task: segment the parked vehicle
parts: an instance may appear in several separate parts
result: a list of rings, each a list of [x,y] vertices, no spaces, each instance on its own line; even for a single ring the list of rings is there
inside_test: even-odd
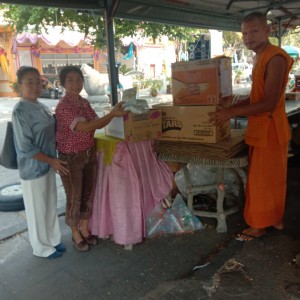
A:
[[[62,88],[58,87],[46,78],[47,77],[42,76],[42,90],[40,98],[45,98],[58,99],[62,97]]]
[[[58,88],[42,88],[42,92],[40,98],[44,98],[59,99],[61,97],[61,93],[59,92]]]

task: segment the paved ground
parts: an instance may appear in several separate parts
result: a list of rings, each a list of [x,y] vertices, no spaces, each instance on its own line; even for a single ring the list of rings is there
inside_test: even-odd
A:
[[[291,157],[289,165],[285,226],[284,231],[271,230],[262,238],[246,243],[236,241],[233,236],[244,227],[241,211],[228,217],[228,234],[218,234],[215,230],[215,220],[202,218],[206,228],[191,234],[171,235],[147,239],[143,243],[135,245],[132,251],[127,251],[121,246],[108,239],[102,240],[89,253],[78,253],[72,246],[70,230],[64,223],[63,217],[65,198],[60,181],[57,182],[59,195],[58,210],[61,215],[60,220],[63,241],[68,249],[61,259],[51,260],[33,257],[26,228],[26,216],[24,212],[0,212],[0,300],[17,299],[23,300],[42,299],[111,299],[115,300],[124,299],[175,300],[216,299],[270,299],[274,300],[289,299],[300,299],[300,269],[294,260],[300,249],[300,196],[300,159]],[[15,175],[8,172],[7,178]],[[0,169],[0,174],[5,171]]]
[[[55,260],[42,259],[32,256],[26,229],[18,230],[18,225],[24,225],[25,213],[0,213],[1,238],[0,247],[0,300],[17,299],[134,299],[230,299],[299,299],[300,268],[292,261],[300,251],[299,230],[299,221],[300,203],[298,199],[300,188],[298,183],[300,167],[289,167],[289,174],[286,217],[286,229],[281,232],[271,229],[265,237],[248,243],[242,243],[234,240],[234,234],[242,229],[243,225],[241,211],[227,218],[230,231],[226,234],[216,234],[214,220],[203,219],[206,228],[195,233],[163,236],[146,240],[129,251],[109,240],[100,240],[98,245],[88,253],[78,253],[73,249],[69,227],[64,224],[63,215],[60,219],[63,241],[67,247],[67,251],[62,258]],[[17,231],[9,238],[3,237],[3,232],[8,231],[10,227]],[[60,192],[60,198],[64,198],[64,194]],[[58,185],[59,191],[63,189]],[[60,199],[60,204],[65,200]]]

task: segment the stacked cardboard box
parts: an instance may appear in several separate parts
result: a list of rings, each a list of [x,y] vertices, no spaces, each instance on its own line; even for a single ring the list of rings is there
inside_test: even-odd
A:
[[[224,57],[205,60],[172,63],[172,87],[173,101],[175,105],[212,105],[223,104],[232,98],[232,77],[231,58]]]
[[[162,113],[162,134],[160,140],[206,143],[215,143],[230,135],[230,125],[228,121],[222,126],[219,127],[215,126],[209,122],[209,113],[216,111],[217,107],[212,105],[200,106],[176,106],[171,103],[166,103],[164,104],[156,105],[155,108],[159,108]]]
[[[162,120],[161,111],[158,109],[152,109],[143,113],[136,114],[138,113],[128,112],[124,117],[117,117],[113,118],[109,124],[105,128],[105,134],[108,136],[125,140],[131,142],[137,142],[149,139],[156,139],[161,137],[162,131]],[[130,88],[123,91],[122,101],[126,103],[137,104],[136,100],[137,88]],[[147,101],[146,104],[142,103],[143,109],[145,104],[148,107]],[[104,113],[107,113],[111,110],[109,110]]]
[[[187,147],[187,142],[173,141],[163,141],[159,140],[155,141],[154,146],[154,150],[159,154],[159,158],[163,160],[170,161],[178,161],[186,163],[195,163],[204,162],[204,159],[209,160],[226,160],[235,156],[240,153],[240,157],[248,156],[243,151],[246,147],[244,140],[244,129],[232,129],[230,139],[224,139],[217,143],[202,143],[204,144],[189,142]]]
[[[157,139],[161,137],[162,133],[162,115],[160,109],[150,109],[149,111],[141,114],[137,114],[130,112],[123,117],[117,117],[113,118],[111,122],[105,127],[105,135],[121,139],[132,142],[136,142],[145,140],[150,139]]]
[[[225,122],[222,126],[215,126],[209,122],[209,113],[215,111],[230,102],[232,95],[232,78],[231,59],[227,57],[222,57],[206,60],[172,63],[172,87],[173,103],[154,106],[162,110],[162,135],[160,140],[178,141],[185,142],[216,143],[230,135],[230,121]]]

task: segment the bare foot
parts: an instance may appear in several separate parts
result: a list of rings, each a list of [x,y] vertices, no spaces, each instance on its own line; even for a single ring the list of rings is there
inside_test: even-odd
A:
[[[76,244],[79,244],[82,240],[83,242],[83,238],[81,234],[77,228],[71,228],[72,230],[72,237]]]
[[[236,236],[236,240],[241,241],[251,241],[256,238],[258,238],[262,236],[266,233],[266,229],[264,228],[259,228],[261,229],[255,228],[250,227],[246,229],[241,233]]]
[[[246,229],[242,232],[242,233],[253,236],[254,237],[259,237],[263,236],[266,232],[266,229],[264,228],[254,228],[250,227]]]
[[[90,234],[88,227],[88,223],[89,221],[88,219],[84,219],[82,220],[81,220],[79,228],[79,231],[83,237],[88,237]]]
[[[282,221],[279,222],[273,225],[274,228],[278,230],[283,230],[284,229],[284,225]]]

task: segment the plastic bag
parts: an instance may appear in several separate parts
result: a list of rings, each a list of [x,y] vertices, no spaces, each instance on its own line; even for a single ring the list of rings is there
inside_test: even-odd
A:
[[[216,183],[216,168],[210,167],[204,167],[200,165],[188,164],[187,166],[190,178],[191,183],[194,188],[193,191],[193,195],[211,193],[215,193],[215,188],[208,192],[205,187],[205,189],[201,189],[201,185],[202,186],[208,185]],[[236,175],[232,169],[228,168],[224,168],[224,181],[227,197],[228,198],[235,198],[239,195],[241,191],[241,187],[239,182],[237,182]],[[178,188],[183,197],[187,198],[187,192],[186,183],[184,175],[183,168],[175,174],[175,181]],[[243,176],[242,180],[246,183],[246,172],[243,168],[239,168],[240,172],[239,173],[240,176]],[[196,186],[199,189],[195,189]]]
[[[172,208],[164,208],[161,203],[155,206],[152,212],[146,220],[147,237],[150,237],[162,234],[191,232],[203,228],[201,221],[195,216],[192,213],[183,200],[181,195],[177,193],[177,195],[171,207]]]
[[[171,212],[179,221],[183,229],[183,231],[192,231],[200,229],[203,225],[197,217],[193,215],[191,211],[183,200],[181,195],[177,194],[171,208]]]
[[[0,155],[0,165],[4,166],[5,168],[12,169],[18,169],[17,160],[17,155],[14,142],[13,135],[13,127],[12,122],[8,121],[7,124],[6,132],[4,141]]]

